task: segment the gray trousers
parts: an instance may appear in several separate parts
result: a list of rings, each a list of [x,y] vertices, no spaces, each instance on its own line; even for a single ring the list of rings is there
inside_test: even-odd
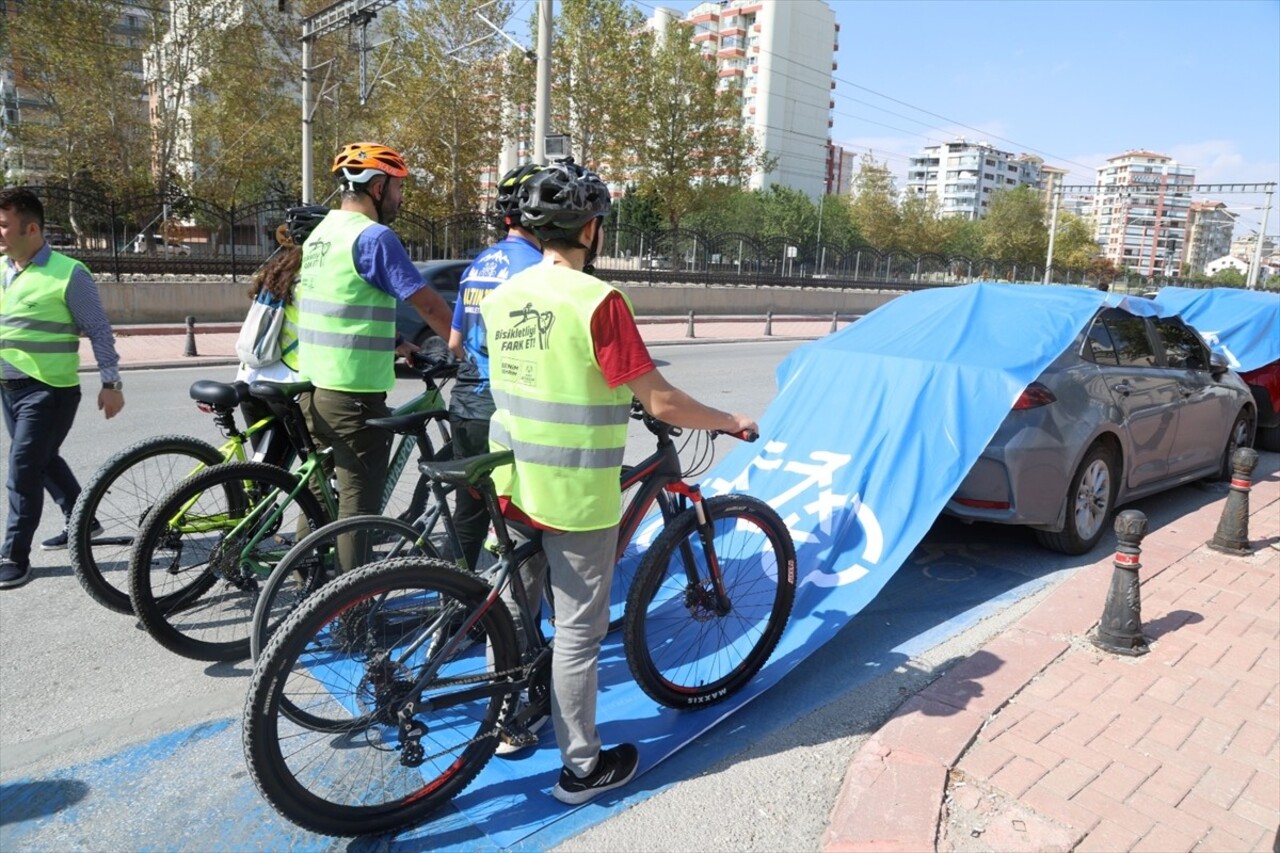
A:
[[[537,608],[548,572],[554,605],[555,625],[551,682],[552,721],[563,764],[580,777],[593,772],[602,745],[596,725],[598,689],[598,663],[601,645],[608,630],[610,590],[614,570],[618,526],[583,532],[542,532],[543,554],[526,562],[519,572],[532,606]],[[516,623],[522,650],[525,644],[524,628],[509,585],[502,596]],[[527,528],[512,523],[511,532],[518,542],[527,538]]]

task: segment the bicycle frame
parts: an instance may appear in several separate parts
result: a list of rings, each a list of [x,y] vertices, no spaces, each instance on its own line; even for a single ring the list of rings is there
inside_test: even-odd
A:
[[[380,502],[382,508],[386,507],[406,466],[410,462],[417,443],[417,437],[412,435],[404,435],[398,444],[389,464],[386,482]],[[440,409],[444,408],[444,401],[439,389],[432,384],[422,393],[393,410],[391,415],[396,416]],[[442,444],[448,441],[448,437],[440,426]]]

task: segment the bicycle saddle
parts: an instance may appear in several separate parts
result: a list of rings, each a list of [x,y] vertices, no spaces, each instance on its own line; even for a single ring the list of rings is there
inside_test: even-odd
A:
[[[255,397],[269,403],[273,402],[282,403],[292,402],[299,394],[312,391],[314,387],[310,381],[287,383],[277,383],[262,381],[252,383],[249,387],[249,392]]]
[[[397,434],[417,434],[426,423],[433,420],[448,420],[448,410],[441,409],[430,411],[413,413],[402,415],[368,419],[365,424],[387,430]]]
[[[512,450],[504,450],[465,458],[440,462],[424,462],[419,464],[421,474],[435,480],[460,485],[474,485],[498,467],[512,463],[515,457]]]
[[[189,395],[195,401],[221,408],[230,408],[236,406],[248,396],[248,386],[243,382],[226,383],[209,380],[198,380],[190,386]]]

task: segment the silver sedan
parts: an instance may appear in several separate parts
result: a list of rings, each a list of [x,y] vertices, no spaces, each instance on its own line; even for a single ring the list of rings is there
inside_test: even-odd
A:
[[[946,506],[946,512],[961,519],[1030,526],[1044,547],[1069,554],[1087,553],[1099,542],[1117,505],[1198,479],[1230,475],[1230,457],[1238,446],[1252,446],[1256,421],[1255,403],[1246,385],[1194,330],[1177,318],[1139,317],[1117,308],[1103,308],[1062,355],[1027,388]]]

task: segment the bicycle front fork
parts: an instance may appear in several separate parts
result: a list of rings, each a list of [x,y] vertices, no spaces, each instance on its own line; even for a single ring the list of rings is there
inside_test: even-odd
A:
[[[691,502],[696,521],[696,527],[706,565],[707,578],[703,579],[691,544],[688,539],[682,540],[679,548],[688,583],[686,587],[686,606],[690,609],[708,610],[721,618],[732,611],[732,604],[725,587],[715,546],[715,522],[697,485],[680,482],[665,485],[666,490]]]

